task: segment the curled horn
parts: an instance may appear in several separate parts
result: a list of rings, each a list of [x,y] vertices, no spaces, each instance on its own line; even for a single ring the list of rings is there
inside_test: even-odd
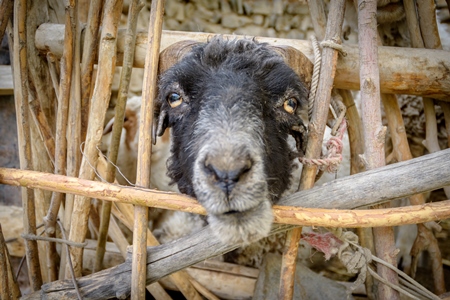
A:
[[[276,52],[283,57],[285,61],[296,73],[304,83],[307,89],[310,90],[312,78],[313,70],[313,63],[300,51],[290,46],[271,46],[270,48]],[[307,133],[307,129],[309,122],[308,109],[307,109],[297,111],[297,115],[301,120],[304,126],[295,126],[291,129],[290,133],[296,141],[298,153],[304,154],[306,150]]]
[[[174,43],[165,49],[160,53],[158,71],[158,75],[163,73],[180,60],[188,53],[190,52],[193,47],[200,43],[195,41],[189,40]],[[153,123],[152,136],[153,134],[153,143],[156,143],[156,136],[162,136],[165,130],[164,121],[167,113],[160,110],[161,106],[157,101],[154,108],[155,117]]]

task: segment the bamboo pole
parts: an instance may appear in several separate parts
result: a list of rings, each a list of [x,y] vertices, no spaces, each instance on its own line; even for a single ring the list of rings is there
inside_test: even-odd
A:
[[[83,158],[81,164],[79,177],[85,179],[93,179],[95,174],[91,165],[95,166],[98,157],[97,148],[102,136],[105,114],[109,101],[111,91],[112,79],[114,73],[116,57],[117,28],[120,17],[123,0],[111,0],[106,2],[104,10],[104,17],[101,37],[100,41],[98,73],[92,98],[92,107],[89,116],[89,121]],[[88,220],[90,208],[90,199],[86,197],[75,196],[69,238],[69,240],[77,242],[83,242],[88,228]],[[82,249],[78,248],[71,248],[71,258],[76,276],[80,276],[82,267]],[[70,277],[66,266],[66,277]]]
[[[140,113],[139,138],[137,168],[136,185],[146,187],[150,187],[151,163],[152,139],[152,134],[148,134],[148,129],[151,129],[153,125],[153,110],[154,106],[153,101],[156,95],[156,90],[158,66],[161,38],[164,9],[164,1],[153,1],[151,7],[148,34],[147,41],[148,39],[147,55],[145,61],[142,96],[143,100]],[[143,299],[145,297],[146,277],[146,254],[148,219],[148,208],[141,206],[135,206],[134,216],[133,241],[132,269],[131,300]]]
[[[309,126],[308,142],[305,155],[305,159],[319,158],[321,153],[323,137],[325,130],[329,107],[331,100],[331,92],[336,71],[336,66],[338,55],[338,51],[329,47],[324,47],[322,54],[321,72],[319,79],[314,107]],[[280,285],[278,299],[292,299],[293,295],[296,261],[301,233],[301,228],[296,228],[287,233],[281,268]],[[331,3],[325,36],[325,41],[340,45],[340,39],[345,8],[345,1],[333,1]],[[313,188],[317,171],[317,166],[313,165],[304,165],[302,172],[302,177],[299,188],[301,190]]]
[[[27,4],[27,0],[22,0],[14,2],[14,43],[13,60],[15,68],[14,77],[14,94],[16,106],[16,113],[18,133],[19,161],[20,160],[21,169],[28,170],[32,169],[32,159],[29,120],[28,93],[29,89],[28,82],[27,43],[26,36]],[[37,242],[27,240],[25,244],[28,271],[31,289],[34,291],[39,289],[42,284],[42,279],[39,260]],[[22,203],[24,211],[24,234],[36,234],[36,225],[34,192],[23,187],[22,192]]]
[[[377,15],[377,4],[376,0],[368,1],[359,0],[357,9],[358,11],[358,35],[360,54],[360,77],[361,87],[362,117],[364,137],[364,158],[366,166],[368,170],[380,167],[385,165],[384,141],[386,128],[382,127],[381,122],[380,91],[380,78],[378,66],[378,47],[377,43],[378,39],[376,13]],[[395,242],[393,227],[378,227],[373,229],[375,248],[377,256],[395,266],[396,261]],[[378,288],[378,296],[382,299],[399,299],[399,293],[385,284],[379,283]],[[378,265],[377,272],[381,277],[394,284],[398,284],[398,277],[396,273],[390,269],[384,266]],[[388,208],[391,206],[385,203],[382,207]]]
[[[115,110],[115,116],[110,145],[108,151],[108,163],[105,178],[107,182],[114,182],[115,176],[115,167],[117,160],[124,120],[125,110],[133,64],[136,38],[136,30],[139,12],[144,5],[140,0],[135,0],[131,2],[128,14],[126,41],[126,47],[124,53],[124,59],[121,73],[119,89]],[[104,200],[102,207],[98,241],[95,263],[93,270],[95,272],[101,270],[103,258],[105,253],[105,248],[111,211],[111,202]]]
[[[445,76],[450,65],[450,58],[447,51],[437,50],[416,49],[395,47],[378,47],[380,63],[380,88],[382,93],[397,94],[407,94],[425,96],[448,101],[450,94],[450,83]],[[359,54],[357,45],[343,44],[343,52],[348,54],[338,60],[334,87],[340,89],[359,90],[360,86],[359,73]],[[36,32],[36,47],[45,53],[49,51],[53,52],[56,56],[61,57],[62,51],[61,43],[63,39],[64,26],[57,24],[42,24]],[[206,33],[163,31],[161,46],[161,51],[176,42],[190,40],[201,42],[205,42],[214,34]],[[256,41],[266,42],[272,45],[290,45],[303,53],[313,62],[313,53],[310,42],[305,40],[296,40],[276,38],[256,37]],[[147,50],[146,46],[147,42],[146,33],[140,32],[137,37],[134,66],[143,68]],[[124,30],[119,30],[118,39],[118,58],[120,58],[124,50]],[[244,38],[244,36],[232,35],[222,35],[231,38]],[[427,57],[426,65],[422,57]]]

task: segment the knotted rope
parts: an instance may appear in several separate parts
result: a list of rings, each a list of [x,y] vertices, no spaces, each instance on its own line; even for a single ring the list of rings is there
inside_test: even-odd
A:
[[[302,235],[304,241],[308,242],[312,246],[325,254],[325,258],[328,259],[332,256],[337,255],[346,268],[348,272],[354,274],[359,273],[357,278],[347,291],[349,296],[359,285],[364,283],[368,272],[377,280],[406,295],[411,299],[420,299],[420,297],[424,297],[428,299],[441,299],[426,289],[406,274],[392,265],[373,255],[369,249],[358,246],[358,238],[356,234],[350,231],[345,231],[341,228],[327,228],[331,231],[323,234],[315,233],[306,233]],[[401,286],[392,283],[379,276],[369,265],[373,262],[382,264],[398,273],[401,276],[400,281]]]
[[[327,154],[320,158],[310,158],[300,157],[299,160],[302,164],[311,165],[317,165],[321,171],[326,171],[330,173],[335,173],[337,170],[342,160],[343,143],[342,140],[347,127],[347,123],[345,119],[346,107],[342,104],[340,96],[337,94],[332,97],[332,109],[339,110],[339,115],[336,119],[336,123],[332,131],[332,136],[328,141],[326,145],[327,150]],[[311,117],[314,106],[322,61],[319,44],[315,36],[311,36],[311,40],[315,59],[314,64],[310,91],[308,99],[308,112],[310,117]],[[331,41],[325,41],[320,44],[324,47],[330,47],[339,51],[343,49],[336,46],[341,46]]]

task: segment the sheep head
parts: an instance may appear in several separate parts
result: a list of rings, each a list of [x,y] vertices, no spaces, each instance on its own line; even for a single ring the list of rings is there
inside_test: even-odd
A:
[[[225,242],[247,244],[266,236],[270,230],[273,219],[271,206],[290,185],[294,154],[287,141],[289,133],[296,138],[298,150],[304,148],[307,122],[307,100],[308,90],[305,82],[286,64],[281,55],[271,47],[248,39],[236,40],[226,40],[221,37],[214,37],[208,43],[195,45],[183,58],[162,74],[159,84],[159,93],[156,103],[158,122],[157,134],[161,135],[167,127],[172,127],[172,141],[171,156],[168,162],[168,173],[181,192],[195,197],[205,207],[212,230]]]

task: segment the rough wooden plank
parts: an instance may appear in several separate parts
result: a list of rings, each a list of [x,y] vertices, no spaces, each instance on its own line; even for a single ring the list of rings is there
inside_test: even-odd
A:
[[[450,57],[447,51],[427,49],[417,49],[393,47],[378,47],[380,75],[380,87],[382,93],[419,95],[450,101],[450,80],[448,80],[450,65]],[[343,45],[343,50],[347,55],[338,59],[334,88],[358,90],[360,86],[359,73],[359,53],[357,45]],[[64,38],[64,26],[56,24],[41,24],[36,33],[36,47],[42,51],[52,51],[58,58],[62,53],[61,43]],[[190,40],[204,42],[214,34],[208,33],[180,32],[172,31],[163,31],[161,46],[161,51],[176,42]],[[274,46],[288,45],[300,50],[313,62],[312,50],[310,41],[275,38],[268,38],[258,37],[257,41],[267,42]],[[134,66],[143,68],[145,59],[147,40],[145,31],[137,34],[137,38]],[[125,30],[119,30],[117,47],[118,53],[118,62],[120,62],[124,50]],[[241,38],[244,36],[232,35],[231,38]]]

